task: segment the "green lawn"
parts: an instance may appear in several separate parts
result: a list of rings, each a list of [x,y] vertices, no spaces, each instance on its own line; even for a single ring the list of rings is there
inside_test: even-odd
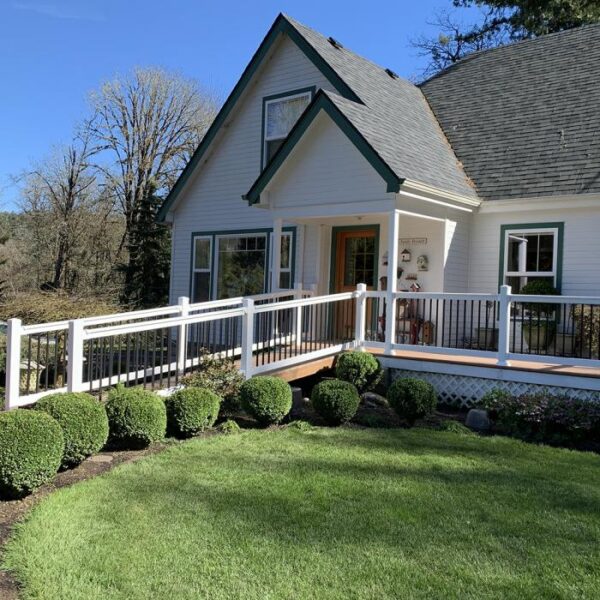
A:
[[[600,456],[535,446],[503,438],[482,438],[424,430],[333,429],[258,431],[194,440],[133,464],[120,467],[103,476],[59,491],[45,499],[18,530],[4,558],[24,585],[23,597],[62,600],[241,598],[271,599],[388,598],[598,598],[600,594]]]

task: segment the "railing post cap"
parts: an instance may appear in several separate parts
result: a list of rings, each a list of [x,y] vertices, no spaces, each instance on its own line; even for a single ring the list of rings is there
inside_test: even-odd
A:
[[[510,294],[512,290],[512,287],[509,285],[502,285],[500,289],[502,294]]]
[[[367,285],[364,283],[358,283],[357,286],[357,291],[362,292],[366,292],[367,290]]]
[[[182,297],[178,297],[178,305],[183,306],[187,305],[191,302],[190,301],[189,297],[185,296],[180,296]]]
[[[254,299],[250,297],[244,297],[242,300],[242,305],[245,307],[253,307],[254,305]]]

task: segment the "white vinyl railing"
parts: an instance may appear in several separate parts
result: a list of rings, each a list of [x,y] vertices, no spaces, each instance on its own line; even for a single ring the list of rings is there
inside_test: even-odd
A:
[[[509,365],[511,360],[539,361],[559,365],[600,366],[600,297],[514,295],[506,285],[499,294],[467,294],[388,292],[367,291],[361,283],[354,292],[319,296],[303,289],[192,304],[184,297],[175,306],[36,325],[23,325],[19,319],[8,320],[6,374],[6,409],[33,403],[44,395],[62,391],[87,391],[100,393],[117,383],[138,384],[159,388],[179,385],[182,374],[194,372],[207,354],[235,361],[247,378],[354,348],[390,353],[406,351],[422,353],[485,357],[500,365]]]

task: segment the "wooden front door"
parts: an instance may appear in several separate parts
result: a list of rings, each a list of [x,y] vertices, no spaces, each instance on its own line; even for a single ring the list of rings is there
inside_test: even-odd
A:
[[[333,230],[334,236],[333,242],[335,253],[335,258],[333,278],[333,289],[334,293],[354,291],[358,283],[365,283],[370,291],[376,289],[377,281],[378,241],[378,228],[366,226],[362,228],[358,228]],[[344,339],[350,339],[354,336],[355,314],[353,302],[348,301],[348,306],[340,304],[336,311],[335,320],[337,337]]]

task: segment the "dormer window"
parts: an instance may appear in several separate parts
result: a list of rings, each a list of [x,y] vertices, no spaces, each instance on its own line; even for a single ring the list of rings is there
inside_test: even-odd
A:
[[[312,100],[314,89],[310,88],[264,98],[263,105],[263,156],[262,167],[266,166],[283,143],[300,116]]]

